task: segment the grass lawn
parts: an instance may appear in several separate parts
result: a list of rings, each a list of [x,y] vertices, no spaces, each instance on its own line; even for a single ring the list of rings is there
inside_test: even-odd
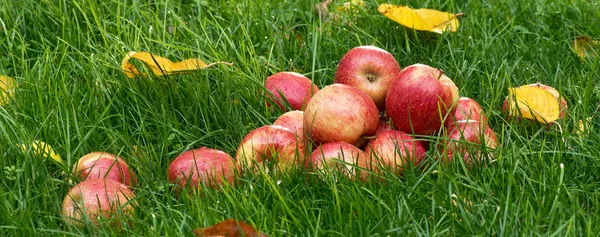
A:
[[[593,118],[585,135],[575,133],[578,122],[592,116],[600,101],[600,61],[596,58],[581,60],[570,49],[572,40],[581,34],[600,40],[600,3],[591,0],[417,1],[388,1],[395,4],[464,14],[457,32],[440,35],[407,29],[379,14],[376,6],[384,1],[365,0],[366,6],[354,15],[342,15],[353,24],[319,20],[314,11],[315,0],[293,1],[123,0],[5,0],[0,3],[0,74],[15,78],[19,86],[10,102],[0,108],[0,236],[81,236],[104,235],[143,236],[190,236],[193,229],[212,225],[224,219],[235,218],[251,224],[270,236],[409,236],[420,235],[461,236],[469,235],[490,236],[598,236],[600,232],[600,139],[600,115]],[[497,161],[468,170],[461,161],[446,165],[438,162],[439,152],[431,148],[421,166],[406,170],[403,177],[388,174],[365,182],[357,182],[343,177],[322,179],[299,170],[284,176],[260,173],[243,176],[235,186],[205,190],[202,196],[176,195],[166,178],[166,169],[170,161],[183,151],[204,146],[219,149],[234,155],[242,138],[253,129],[273,122],[282,112],[265,104],[263,83],[266,77],[279,71],[294,71],[310,77],[320,88],[331,83],[340,58],[350,49],[360,45],[375,45],[391,52],[402,67],[421,62],[443,70],[459,88],[461,96],[471,97],[482,105],[501,145],[494,153]],[[65,174],[78,158],[92,151],[105,151],[122,156],[136,172],[140,184],[134,189],[138,207],[129,225],[120,230],[107,227],[70,228],[61,217],[61,203],[73,184]],[[562,130],[506,119],[500,109],[509,88],[539,82],[556,87],[569,103],[568,116],[558,121]],[[207,62],[234,62],[233,66],[219,65],[188,74],[129,78],[120,70],[121,60],[130,51],[145,51],[177,61],[189,58],[199,58]],[[67,164],[62,166],[29,151],[23,153],[17,144],[28,144],[36,139],[49,143]],[[441,139],[433,135],[429,139],[433,148]]]

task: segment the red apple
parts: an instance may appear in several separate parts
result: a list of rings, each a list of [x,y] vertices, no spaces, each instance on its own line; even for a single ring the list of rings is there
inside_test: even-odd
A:
[[[322,172],[329,170],[333,170],[338,171],[349,177],[356,177],[358,174],[359,179],[363,180],[367,178],[369,173],[366,171],[371,169],[371,163],[369,157],[365,152],[351,144],[344,142],[332,142],[323,144],[318,147],[311,153],[311,157],[305,161],[305,167],[308,169],[312,168]]]
[[[354,87],[342,84],[333,84],[323,88],[315,94],[307,106],[304,113],[304,128],[311,139],[318,144],[331,142],[342,141],[352,144],[356,144],[360,137],[374,135],[377,129],[379,121],[379,114],[376,106],[371,98],[362,91]]]
[[[196,149],[190,150],[183,153],[176,157],[170,164],[167,173],[168,180],[182,188],[188,185],[193,189],[197,189],[200,185],[202,183],[209,187],[216,187],[226,182],[233,184],[235,175],[235,164],[232,157],[228,154],[222,151],[209,148],[203,147]]]
[[[395,78],[390,86],[386,100],[386,113],[393,122],[394,126],[400,130],[411,134],[430,135],[438,131],[444,123],[444,118],[453,113],[454,106],[457,102],[459,97],[458,89],[451,80],[442,71],[426,65],[420,64],[414,64],[403,69],[400,73],[396,74]]]
[[[568,106],[567,102],[564,97],[560,95],[560,94],[555,88],[539,83],[533,83],[535,84],[530,84],[526,86],[537,87],[538,87],[545,90],[551,94],[552,96],[556,98],[559,103],[559,118],[563,118],[568,110]],[[510,105],[508,101],[508,96],[504,101],[502,107],[502,111],[505,113],[510,110]]]
[[[319,90],[317,86],[308,78],[301,74],[293,72],[279,72],[267,77],[265,84],[266,89],[269,90],[272,95],[271,100],[275,102],[283,111],[287,110],[284,106],[286,100],[290,105],[293,110],[302,110],[311,98],[313,94]],[[281,98],[283,94],[285,98]]]
[[[268,236],[257,230],[252,226],[244,222],[232,219],[228,219],[209,227],[205,228],[199,228],[192,231],[196,237],[217,237],[221,236],[226,237],[266,237]]]
[[[102,219],[121,218],[119,215],[131,215],[134,211],[135,202],[132,200],[135,196],[132,190],[122,183],[108,179],[90,179],[82,182],[70,189],[62,204],[62,217],[70,224],[77,227],[83,227],[86,219],[96,226],[100,225]],[[115,222],[109,222],[112,226]],[[113,219],[110,221],[116,221]]]
[[[293,132],[298,136],[299,140],[303,141],[304,137],[303,120],[304,113],[303,111],[293,110],[295,111],[290,111],[285,113],[278,118],[278,119],[274,121],[273,125],[278,125],[289,129]]]
[[[352,49],[345,54],[340,61],[334,77],[334,83],[346,84],[358,88],[367,94],[375,103],[380,110],[385,109],[385,101],[388,89],[394,77],[401,69],[394,56],[385,50],[374,46],[360,46]]]
[[[453,157],[461,155],[466,164],[471,164],[474,162],[481,162],[481,150],[482,146],[489,148],[496,148],[498,144],[495,132],[490,127],[475,120],[461,120],[451,125],[448,129],[447,139],[444,146],[448,158],[443,160],[445,162],[451,161]],[[494,159],[491,155],[488,159]]]
[[[384,119],[380,119],[375,135],[376,135],[383,132],[388,131],[394,130],[393,126],[388,120]]]
[[[82,180],[97,179],[109,179],[117,181],[131,187],[135,186],[137,182],[137,178],[134,172],[129,167],[125,161],[121,158],[117,157],[113,154],[104,152],[92,152],[81,157],[73,168],[73,173]]]
[[[416,140],[410,135],[404,132],[395,130],[388,130],[377,134],[375,139],[371,140],[367,145],[365,149],[365,153],[371,156],[371,160],[376,161],[383,167],[388,167],[401,174],[409,162],[413,165],[418,165],[425,156],[426,150],[420,142]]]
[[[238,163],[241,167],[248,166],[260,166],[266,161],[274,161],[282,169],[286,169],[303,162],[304,156],[304,145],[291,130],[281,126],[275,125],[267,125],[259,128],[252,131],[244,137],[237,150],[236,159]]]
[[[482,107],[474,100],[470,98],[466,97],[460,97],[456,105],[456,109],[454,113],[451,117],[446,120],[446,127],[451,126],[451,124],[457,121],[464,120],[474,120],[481,121],[483,125],[487,125],[487,118]]]

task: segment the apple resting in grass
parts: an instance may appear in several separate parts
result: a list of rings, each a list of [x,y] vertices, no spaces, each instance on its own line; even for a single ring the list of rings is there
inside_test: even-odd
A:
[[[167,173],[168,180],[182,188],[188,186],[194,189],[198,189],[203,182],[208,187],[216,187],[226,182],[233,185],[235,174],[235,164],[232,157],[228,154],[222,151],[209,148],[203,147],[196,149],[190,150],[183,153],[176,157],[170,164]]]
[[[304,158],[304,143],[297,138],[296,134],[287,128],[277,125],[267,125],[259,128],[252,131],[244,137],[237,150],[236,155],[236,162],[242,167],[251,167],[255,166],[266,167],[263,163],[267,161],[276,163],[280,169],[287,169],[294,165],[301,164]]]
[[[307,169],[312,168],[321,171],[333,170],[338,171],[352,178],[358,175],[359,179],[365,180],[368,176],[368,172],[365,170],[370,170],[371,167],[369,157],[366,153],[353,145],[345,142],[332,142],[323,144],[315,149],[311,154],[311,158],[307,159],[305,165]],[[357,166],[360,169],[356,169]]]
[[[374,46],[360,46],[352,49],[343,56],[337,68],[334,79],[334,83],[346,84],[358,88],[367,94],[375,103],[381,112],[385,107],[385,100],[388,89],[394,77],[401,69],[394,56],[385,50]]]
[[[293,110],[302,110],[311,98],[313,94],[319,91],[318,87],[308,78],[301,74],[293,72],[279,72],[267,77],[265,82],[265,86],[272,94],[271,100],[275,102],[283,111],[287,110],[284,105],[288,102]],[[281,98],[283,94],[285,98]]]
[[[386,100],[386,112],[396,128],[409,134],[430,135],[438,131],[444,123],[444,118],[449,117],[448,114],[454,114],[454,106],[457,102],[459,98],[459,94],[458,89],[450,78],[447,77],[441,70],[422,64],[414,64],[403,69],[400,73],[396,74],[395,78],[390,86]]]
[[[377,134],[375,138],[368,143],[365,149],[365,153],[370,156],[372,161],[377,161],[378,166],[385,168],[389,168],[396,173],[402,173],[409,162],[413,166],[418,165],[425,156],[426,150],[422,143],[416,140],[410,135],[404,132],[395,130],[388,130]]]
[[[121,158],[117,157],[113,154],[104,152],[92,152],[81,157],[73,169],[73,173],[82,180],[97,179],[109,179],[117,181],[131,187],[135,186],[137,182],[137,178],[134,172],[129,167],[125,161]]]
[[[448,135],[444,146],[446,150],[447,158],[442,161],[446,162],[450,162],[455,156],[462,157],[465,163],[470,164],[476,163],[484,161],[481,156],[481,150],[484,146],[487,148],[497,148],[498,144],[495,132],[488,125],[483,125],[480,121],[472,120],[461,120],[451,125],[448,129]],[[489,153],[488,160],[492,160],[493,156]]]
[[[559,103],[559,118],[563,118],[568,110],[568,106],[567,102],[564,97],[560,95],[560,94],[555,88],[539,83],[533,83],[535,84],[530,84],[526,86],[537,87],[538,87],[545,90],[551,94],[552,96],[556,98]],[[504,101],[502,106],[502,110],[505,114],[506,113],[511,110],[510,109],[510,105],[508,101],[508,96]]]
[[[293,132],[298,136],[299,140],[303,141],[304,137],[303,120],[304,113],[303,111],[293,110],[295,111],[290,111],[285,113],[278,118],[278,119],[274,121],[273,125],[278,125],[289,129]]]
[[[483,125],[487,125],[487,117],[486,117],[483,109],[477,101],[467,97],[460,97],[456,105],[456,109],[454,113],[451,117],[446,120],[446,127],[451,126],[451,124],[457,121],[464,120],[474,120],[481,121]]]
[[[341,141],[355,145],[361,136],[367,136],[374,135],[377,129],[379,122],[379,113],[372,99],[362,91],[354,87],[342,84],[333,84],[323,88],[315,94],[307,106],[304,113],[304,128],[311,139],[318,144]]]
[[[132,190],[120,182],[108,179],[91,179],[82,182],[70,189],[62,204],[62,215],[65,220],[72,225],[79,227],[83,227],[86,220],[95,225],[99,226],[102,219],[116,218],[108,220],[111,226],[120,226],[116,219],[125,217],[121,215],[131,215],[134,211],[135,202],[132,200],[135,196]]]
[[[231,219],[227,219],[214,225],[207,228],[200,228],[193,230],[195,236],[200,237],[216,237],[220,236],[231,237],[267,237],[267,235],[262,233],[257,230],[252,226],[242,221],[235,220]]]

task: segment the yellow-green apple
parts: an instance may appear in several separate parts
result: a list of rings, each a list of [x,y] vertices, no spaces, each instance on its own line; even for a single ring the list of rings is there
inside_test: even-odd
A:
[[[311,139],[318,144],[340,141],[346,142],[352,144],[356,144],[360,137],[374,135],[377,129],[379,121],[379,114],[376,106],[372,99],[362,91],[354,87],[342,84],[333,84],[325,87],[315,94],[311,100],[307,105],[304,114],[304,128]]]
[[[371,160],[376,162],[378,168],[387,168],[399,174],[403,172],[404,169],[409,163],[413,166],[418,165],[425,156],[426,150],[423,146],[423,144],[416,140],[410,135],[404,132],[396,130],[387,130],[377,134],[375,138],[368,143],[365,149],[365,153],[371,157]]]
[[[446,117],[454,112],[454,106],[457,102],[459,98],[459,94],[458,89],[450,78],[445,75],[441,70],[422,64],[415,64],[405,68],[399,73],[395,77],[390,86],[386,100],[386,112],[397,129],[411,134],[430,135],[438,131],[444,123]]]
[[[226,182],[230,184],[234,184],[235,172],[235,164],[233,158],[228,154],[220,150],[204,147],[186,151],[179,155],[171,162],[167,171],[168,180],[182,188],[187,187],[194,189],[198,189],[203,184],[208,187],[216,187]]]
[[[244,137],[239,146],[236,153],[236,160],[239,167],[260,167],[269,168],[264,165],[265,161],[275,163],[280,169],[285,170],[303,162],[304,156],[304,143],[298,139],[295,133],[287,128],[277,125],[266,125],[253,130]]]
[[[335,74],[334,83],[346,84],[358,88],[367,94],[375,103],[381,112],[385,107],[385,101],[388,89],[394,77],[401,69],[394,56],[385,50],[375,46],[360,46],[352,49],[345,54],[340,61]]]
[[[117,181],[131,187],[135,186],[137,182],[137,178],[134,172],[129,167],[127,163],[120,157],[115,156],[114,154],[103,152],[92,152],[81,157],[73,168],[73,174],[82,180],[97,179],[109,179]]]
[[[293,110],[302,110],[311,98],[313,94],[319,90],[317,86],[308,78],[301,74],[294,72],[278,72],[266,78],[265,83],[265,87],[270,93],[269,98],[279,106],[281,110],[286,111],[284,104],[288,102]]]
[[[298,136],[299,140],[303,141],[304,139],[303,119],[304,113],[303,111],[295,110],[293,111],[289,111],[280,116],[280,117],[273,122],[273,125],[277,125],[288,128],[292,131]]]
[[[449,162],[455,157],[462,157],[465,163],[472,164],[475,162],[482,162],[481,151],[483,147],[495,149],[498,145],[498,144],[495,132],[487,125],[483,125],[480,121],[474,120],[461,120],[452,124],[447,130],[448,132],[447,137],[442,147],[447,155],[447,160],[444,156],[442,161]],[[494,159],[490,153],[488,156],[488,160]]]
[[[363,180],[368,177],[368,172],[371,168],[371,163],[368,155],[360,149],[348,143],[339,141],[340,142],[332,142],[323,144],[319,146],[312,152],[310,158],[306,159],[305,166],[308,169],[314,169],[318,171],[325,172],[329,170],[337,171],[352,178],[357,177]]]
[[[108,179],[92,179],[81,182],[69,190],[62,203],[62,217],[70,224],[77,227],[83,227],[87,220],[93,225],[97,226],[101,223],[110,223],[111,226],[120,226],[117,220],[133,214],[136,203],[132,200],[135,196],[132,190],[122,183]]]
[[[454,122],[462,120],[476,120],[482,122],[483,125],[487,125],[487,118],[481,105],[474,100],[470,98],[466,97],[460,97],[456,105],[456,109],[454,113],[449,117],[451,118],[446,119],[446,127],[450,126]]]
[[[533,83],[535,84],[530,84],[526,86],[534,87],[538,87],[545,90],[551,94],[552,96],[556,98],[559,103],[559,118],[563,118],[565,116],[568,109],[568,105],[567,102],[563,96],[554,88],[550,86],[539,83]],[[510,104],[508,101],[508,96],[504,101],[502,107],[502,111],[505,113],[510,110]]]

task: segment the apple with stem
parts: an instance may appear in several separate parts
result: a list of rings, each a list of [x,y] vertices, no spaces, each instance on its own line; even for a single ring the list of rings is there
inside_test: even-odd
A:
[[[270,93],[268,96],[273,102],[279,106],[282,111],[286,111],[287,110],[284,105],[287,100],[293,110],[301,110],[305,107],[307,102],[311,99],[312,95],[320,90],[310,79],[301,74],[294,72],[278,72],[266,78],[265,83],[265,87]]]
[[[415,64],[407,67],[397,74],[391,84],[386,99],[386,112],[396,128],[409,134],[430,135],[440,130],[447,116],[454,113],[454,106],[457,102],[459,98],[459,94],[458,89],[450,78],[445,75],[441,70],[422,64]]]
[[[335,74],[334,83],[346,84],[357,88],[363,91],[373,100],[380,111],[385,110],[385,100],[391,83],[395,75],[401,71],[401,68],[393,55],[385,50],[375,46],[360,46],[352,49],[345,54],[340,61]]]
[[[268,170],[267,162],[275,164],[282,170],[286,170],[298,164],[302,164],[304,157],[304,143],[298,139],[295,133],[287,128],[277,125],[266,125],[253,130],[244,137],[239,146],[236,153],[236,160],[239,167],[251,167],[256,168],[261,167]]]
[[[122,183],[108,179],[90,179],[82,182],[71,188],[65,197],[62,204],[62,216],[71,225],[81,228],[88,221],[95,226],[99,226],[104,220],[112,226],[120,226],[116,220],[133,214],[136,204],[133,199],[135,195],[132,190]]]
[[[414,166],[418,165],[425,156],[426,150],[423,144],[410,135],[404,132],[395,130],[387,130],[377,134],[375,138],[368,143],[364,152],[371,156],[371,160],[376,161],[383,168],[388,168],[396,173],[401,174],[406,166],[410,163],[410,165]]]
[[[194,189],[198,189],[202,183],[209,187],[216,187],[223,184],[223,182],[227,182],[230,184],[234,184],[235,172],[235,164],[233,158],[228,154],[220,150],[204,147],[195,149],[184,152],[178,156],[170,163],[167,171],[167,175],[169,182],[176,184],[181,188],[188,187]]]
[[[81,157],[73,168],[73,174],[82,180],[97,179],[109,179],[117,181],[131,187],[135,186],[137,182],[137,178],[134,172],[130,169],[128,165],[122,158],[118,157],[113,154],[104,152],[92,152]]]

